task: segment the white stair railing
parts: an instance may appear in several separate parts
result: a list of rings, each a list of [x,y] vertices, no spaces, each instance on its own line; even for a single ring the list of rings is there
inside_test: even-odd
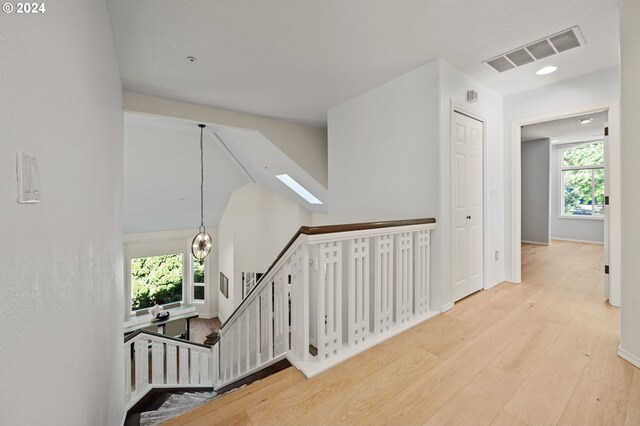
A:
[[[144,330],[140,330],[129,335],[125,338],[124,349],[125,371],[125,405],[127,410],[131,408],[152,388],[194,388],[213,387],[217,381],[218,357],[218,346],[210,347]]]
[[[430,231],[435,228],[435,219],[414,220],[301,228],[260,281],[223,326],[220,334],[219,373],[218,388],[226,386],[286,357],[308,377],[312,376],[393,336],[438,313],[430,309]]]

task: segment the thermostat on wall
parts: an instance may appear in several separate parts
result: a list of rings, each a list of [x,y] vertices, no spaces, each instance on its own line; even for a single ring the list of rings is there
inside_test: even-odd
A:
[[[17,167],[16,165],[18,187],[17,192],[17,202],[21,204],[32,203],[36,203],[40,202],[40,183],[38,159],[18,151],[17,154]]]

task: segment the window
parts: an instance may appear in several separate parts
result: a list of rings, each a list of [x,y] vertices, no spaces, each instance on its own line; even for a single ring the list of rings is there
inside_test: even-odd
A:
[[[205,299],[205,259],[195,259],[191,256],[192,261],[193,281],[193,300],[196,301],[203,302]]]
[[[561,152],[561,192],[562,196],[561,203],[561,216],[602,218],[604,214],[604,143],[600,141],[567,148]]]
[[[183,253],[174,253],[174,254],[136,258],[131,259],[131,289],[132,311],[148,308],[155,304],[164,305],[171,303],[182,301],[183,274]]]

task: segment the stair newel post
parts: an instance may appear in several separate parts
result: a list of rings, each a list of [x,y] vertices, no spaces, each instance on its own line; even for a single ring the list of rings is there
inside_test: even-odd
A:
[[[302,341],[300,345],[301,347],[301,357],[302,361],[307,361],[309,357],[310,331],[310,276],[313,265],[310,256],[310,247],[308,243],[302,243],[302,264],[305,265],[302,274],[302,288],[301,301],[302,305],[300,308],[302,313],[301,336]]]
[[[149,383],[148,372],[148,339],[144,337],[138,337],[135,342],[135,362],[136,382],[135,393],[143,392],[147,388]]]
[[[127,402],[131,399],[132,383],[132,365],[131,360],[132,352],[131,354],[132,347],[131,343],[127,342],[124,346],[124,351],[125,373],[125,381],[124,379],[125,387],[125,401]]]
[[[220,341],[217,341],[212,348],[211,364],[212,363],[211,369],[212,375],[212,382],[214,389],[218,389],[218,383],[220,379]]]

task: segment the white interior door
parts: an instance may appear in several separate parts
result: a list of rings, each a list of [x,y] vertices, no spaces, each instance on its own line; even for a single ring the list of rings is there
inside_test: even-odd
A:
[[[609,188],[609,136],[608,138],[609,128],[608,123],[605,123],[604,134],[603,141],[604,139],[604,159],[605,189],[604,196],[605,194],[604,207],[604,259],[605,263],[604,286],[604,292],[603,296],[605,300],[609,300],[610,294],[609,265]]]
[[[483,288],[483,133],[483,122],[454,111],[453,117],[452,136],[452,185],[453,215],[453,236],[452,240],[453,258],[452,274],[453,284],[453,297],[455,301]]]

